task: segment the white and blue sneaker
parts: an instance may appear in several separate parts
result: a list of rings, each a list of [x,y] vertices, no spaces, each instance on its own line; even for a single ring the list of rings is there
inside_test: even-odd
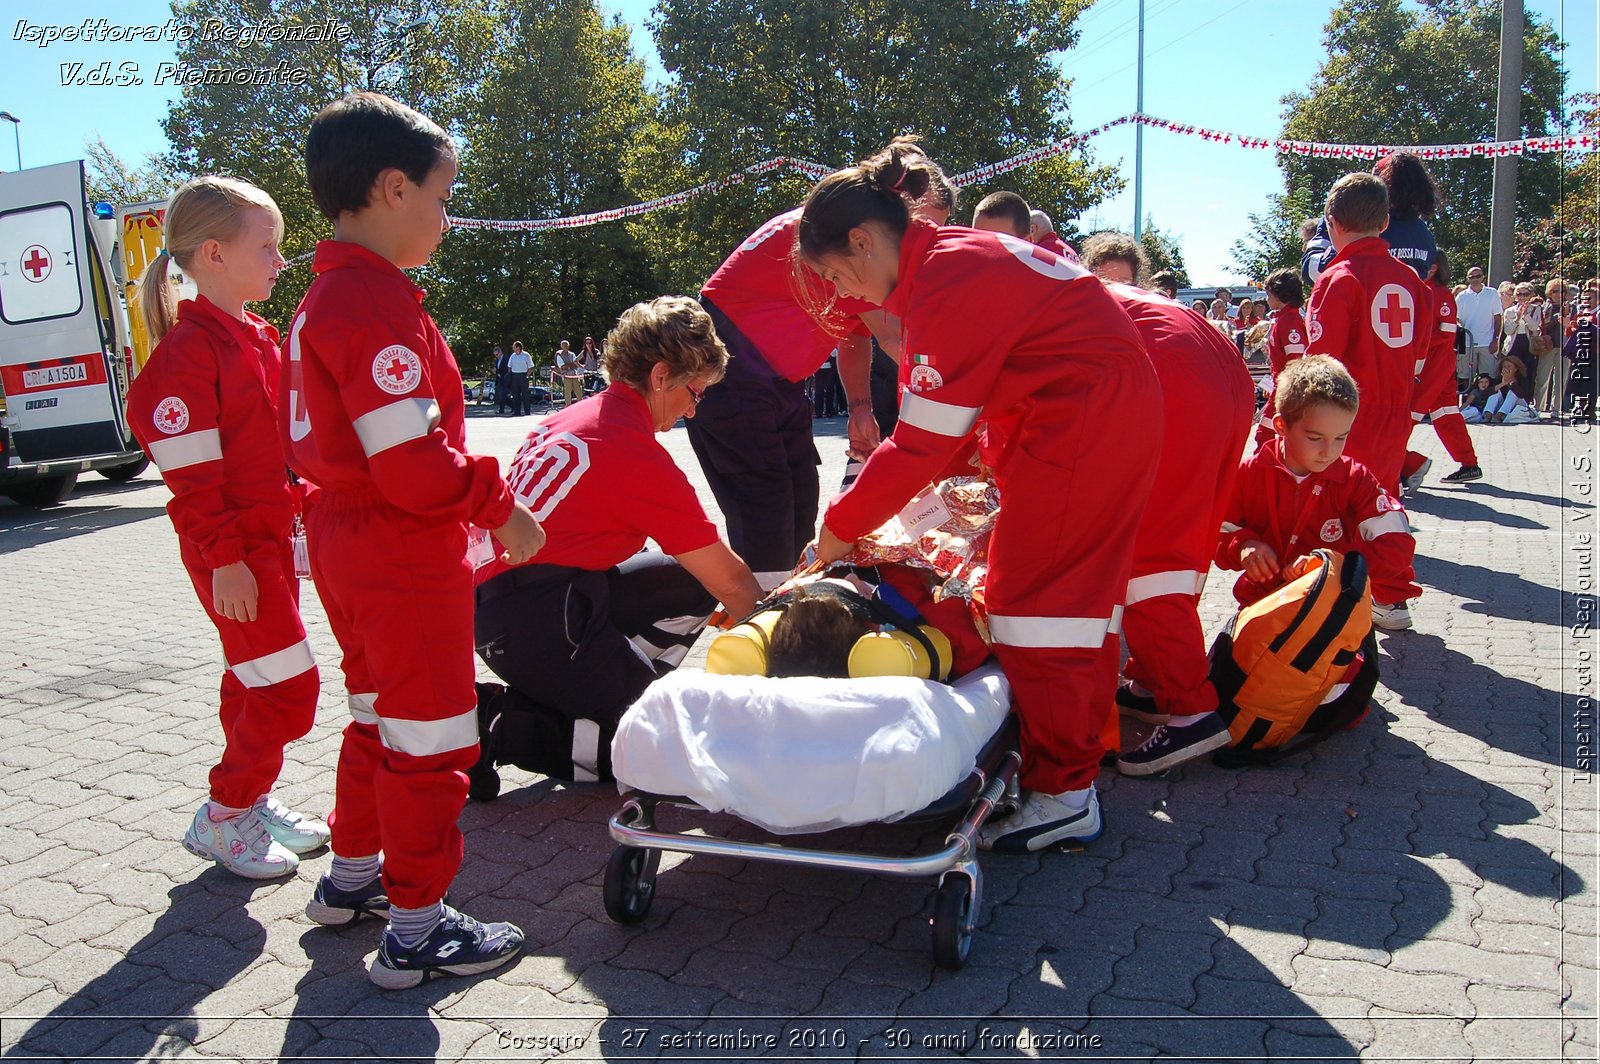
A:
[[[197,856],[213,860],[224,868],[244,878],[260,880],[277,878],[295,873],[299,863],[297,855],[285,848],[272,837],[253,809],[220,822],[211,820],[209,801],[200,807],[183,839],[183,846]]]
[[[329,874],[323,874],[318,881],[313,897],[306,906],[306,914],[313,922],[326,926],[343,926],[353,923],[364,914],[388,920],[390,904],[380,875],[363,887],[345,892],[334,885]]]
[[[524,936],[520,928],[508,922],[482,923],[445,904],[441,921],[417,946],[403,947],[389,928],[385,930],[379,950],[369,969],[371,980],[383,989],[402,989],[417,986],[431,974],[472,975],[495,969],[513,959],[523,948]]]
[[[1080,805],[1071,792],[1059,796],[1031,792],[1019,809],[1010,816],[986,825],[980,831],[978,841],[979,849],[1018,854],[1038,851],[1060,843],[1088,843],[1100,837],[1103,827],[1096,789],[1091,786],[1087,791],[1086,804]]]
[[[309,853],[327,846],[331,838],[331,830],[325,822],[288,808],[269,794],[261,797],[254,803],[252,810],[272,837],[286,849],[298,855]]]

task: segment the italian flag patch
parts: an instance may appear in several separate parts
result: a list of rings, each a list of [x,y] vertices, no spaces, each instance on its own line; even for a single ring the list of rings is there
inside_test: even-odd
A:
[[[912,364],[917,365],[922,365],[931,366],[933,361],[931,356],[924,354],[916,354],[912,356]]]

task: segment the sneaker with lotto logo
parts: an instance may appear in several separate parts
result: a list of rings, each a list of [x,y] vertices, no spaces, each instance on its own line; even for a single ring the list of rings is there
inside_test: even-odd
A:
[[[1170,715],[1161,711],[1153,695],[1147,692],[1141,694],[1132,681],[1124,679],[1120,682],[1115,695],[1115,702],[1121,715],[1130,717],[1154,724],[1162,724],[1170,721]]]
[[[1090,787],[1086,806],[1076,809],[1060,796],[1032,792],[1014,814],[986,825],[981,829],[978,841],[980,849],[1013,854],[1036,852],[1060,843],[1089,843],[1100,837],[1103,826],[1096,790]]]
[[[1410,475],[1403,478],[1402,484],[1405,494],[1414,495],[1421,487],[1425,477],[1433,465],[1431,459],[1425,458],[1420,466]]]
[[[1227,725],[1218,713],[1212,712],[1184,725],[1167,724],[1158,725],[1146,741],[1134,750],[1119,757],[1117,764],[1120,772],[1125,775],[1138,776],[1153,775],[1192,760],[1228,744],[1230,737]]]
[[[284,805],[270,795],[264,795],[251,807],[270,835],[285,848],[296,854],[307,854],[328,845],[332,835],[329,826],[322,820],[307,816]]]
[[[253,809],[226,820],[212,821],[208,802],[200,808],[183,839],[183,846],[197,856],[213,860],[229,871],[248,879],[271,879],[293,874],[299,865],[298,856],[284,847],[270,835]]]
[[[343,926],[353,923],[363,915],[369,915],[388,920],[390,904],[380,875],[362,887],[348,891],[341,890],[334,885],[330,875],[325,873],[319,879],[313,897],[306,906],[306,914],[313,922],[326,926]]]
[[[1399,631],[1413,628],[1413,621],[1409,611],[1407,602],[1403,601],[1387,605],[1373,601],[1372,606],[1373,624],[1388,631]]]
[[[524,936],[520,928],[508,922],[482,923],[445,904],[441,921],[417,946],[403,947],[389,928],[385,930],[379,950],[368,971],[372,982],[385,989],[402,989],[416,986],[431,974],[471,975],[495,969],[513,959],[523,948]]]

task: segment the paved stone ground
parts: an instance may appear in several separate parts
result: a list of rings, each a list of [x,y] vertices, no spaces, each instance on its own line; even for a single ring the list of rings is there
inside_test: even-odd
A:
[[[0,506],[0,646],[0,1050],[8,1058],[717,1059],[1016,1058],[1588,1060],[1596,1059],[1596,799],[1590,671],[1594,642],[1571,631],[1593,612],[1593,562],[1577,535],[1594,532],[1593,473],[1570,464],[1593,449],[1575,427],[1474,429],[1489,480],[1465,489],[1428,488],[1414,503],[1424,585],[1415,632],[1386,636],[1381,711],[1307,758],[1271,770],[1224,771],[1204,763],[1152,781],[1101,777],[1108,834],[1085,853],[985,859],[986,897],[971,965],[958,974],[934,970],[929,955],[930,884],[699,857],[665,857],[654,908],[641,927],[616,927],[603,914],[600,883],[616,795],[508,772],[505,796],[463,812],[468,854],[452,896],[479,917],[516,919],[529,931],[528,955],[493,979],[434,981],[410,992],[379,994],[363,971],[380,931],[371,921],[340,932],[313,926],[300,911],[328,855],[310,857],[290,882],[246,884],[192,858],[178,844],[218,751],[216,642],[184,581],[156,475],[119,487],[91,477],[66,506],[43,512]],[[313,590],[304,605],[326,684],[316,730],[291,750],[279,793],[297,807],[327,810],[344,710],[333,642]],[[474,445],[507,457],[532,419],[473,419]],[[841,422],[819,422],[825,482],[836,483],[842,460]],[[920,838],[882,827],[842,833],[837,842],[897,849]],[[1213,578],[1203,606],[1210,631],[1228,613],[1228,578]],[[698,479],[681,427],[664,439]],[[757,836],[725,817],[707,826]],[[1430,433],[1421,445],[1448,469]]]

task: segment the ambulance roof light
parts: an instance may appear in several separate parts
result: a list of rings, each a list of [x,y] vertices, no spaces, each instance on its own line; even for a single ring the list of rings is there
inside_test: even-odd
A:
[[[114,208],[109,202],[103,201],[98,201],[93,206],[93,211],[96,218],[103,219],[110,219],[114,218],[115,214]]]

